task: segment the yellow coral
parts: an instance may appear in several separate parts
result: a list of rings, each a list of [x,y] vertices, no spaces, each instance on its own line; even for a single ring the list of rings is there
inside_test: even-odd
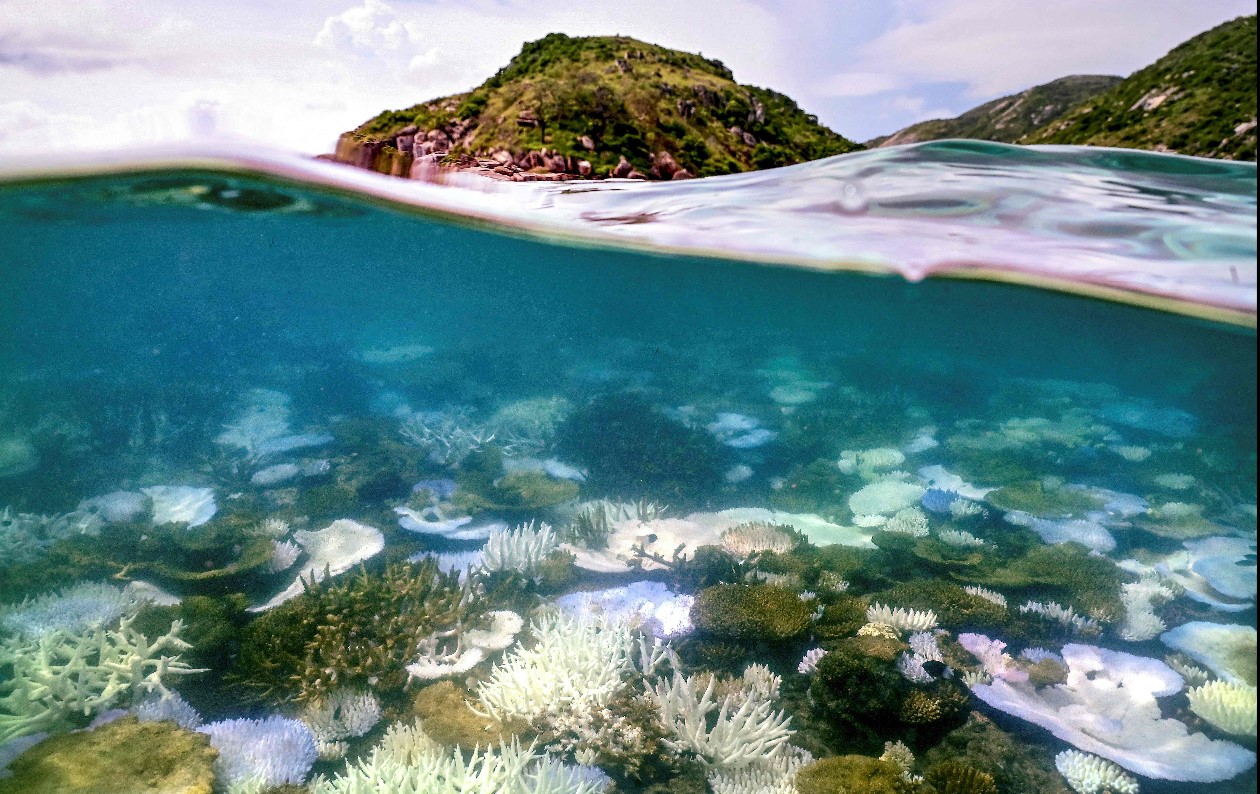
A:
[[[1257,737],[1257,688],[1235,683],[1218,680],[1206,683],[1187,692],[1190,708],[1197,715],[1222,731],[1235,735]]]

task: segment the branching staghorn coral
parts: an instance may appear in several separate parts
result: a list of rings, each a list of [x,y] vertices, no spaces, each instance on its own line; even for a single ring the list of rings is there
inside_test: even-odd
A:
[[[180,661],[178,653],[192,647],[178,637],[183,623],[175,621],[168,632],[152,641],[131,627],[135,617],[123,618],[115,630],[96,625],[77,633],[61,630],[49,631],[32,640],[11,637],[0,641],[0,667],[11,666],[13,677],[0,684],[0,743],[29,733],[71,727],[76,718],[89,717],[152,694],[171,695],[165,683],[169,676],[202,672]]]
[[[797,770],[815,760],[808,751],[784,744],[766,758],[742,768],[733,770],[713,770],[706,778],[714,794],[799,794],[794,782]]]
[[[514,717],[532,719],[546,714],[603,707],[622,690],[630,673],[635,669],[635,641],[628,623],[585,620],[560,613],[549,613],[536,618],[530,629],[535,644],[529,648],[518,647],[503,658],[477,690],[478,699],[486,715],[499,719]]]
[[[1137,582],[1124,584],[1121,588],[1121,602],[1125,609],[1125,619],[1119,630],[1120,637],[1129,641],[1140,642],[1152,639],[1165,631],[1167,627],[1163,620],[1154,613],[1154,606],[1174,598],[1177,594],[1173,589],[1163,584],[1158,576],[1144,576]]]
[[[707,766],[722,770],[736,770],[767,759],[792,736],[789,717],[781,711],[774,711],[772,700],[760,696],[751,687],[740,692],[732,692],[719,699],[715,694],[716,678],[710,677],[702,694],[697,692],[698,678],[675,672],[671,679],[658,681],[650,693],[660,710],[661,720],[677,737],[670,743],[677,751],[692,751]],[[716,718],[710,721],[710,715],[716,711]]]
[[[380,743],[368,756],[347,767],[344,773],[332,779],[317,778],[311,785],[312,794],[508,794],[599,794],[607,789],[611,781],[597,769],[565,764],[550,756],[536,753],[533,747],[523,748],[515,741],[496,748],[476,749],[466,761],[459,750],[447,750],[425,734],[421,725],[392,726]]]
[[[399,432],[408,441],[424,450],[433,462],[446,466],[456,465],[470,454],[494,440],[496,434],[487,427],[474,424],[464,412],[455,411],[436,415],[428,414],[417,414],[404,422]]]
[[[482,551],[483,557],[482,567],[488,572],[516,572],[526,576],[533,576],[549,555],[559,547],[560,539],[549,524],[541,523],[536,530],[532,521],[512,529],[496,530],[491,532]]]
[[[407,680],[405,665],[415,657],[419,641],[438,632],[460,632],[484,611],[486,605],[474,580],[452,572],[442,572],[433,557],[417,563],[390,563],[383,573],[370,573],[363,569],[352,576],[308,584],[304,593],[262,614],[247,626],[229,680],[261,700],[317,700],[345,687],[380,690],[402,688]]]

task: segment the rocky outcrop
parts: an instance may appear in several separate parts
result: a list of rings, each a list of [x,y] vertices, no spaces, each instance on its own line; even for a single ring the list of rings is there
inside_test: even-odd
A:
[[[332,159],[387,174],[425,178],[452,169],[469,169],[504,179],[524,180],[595,178],[666,180],[737,172],[789,164],[855,150],[859,146],[826,128],[787,97],[767,89],[736,83],[730,71],[719,61],[618,36],[574,38],[555,33],[527,44],[509,64],[472,91],[424,102],[405,109],[384,111],[343,136]]]

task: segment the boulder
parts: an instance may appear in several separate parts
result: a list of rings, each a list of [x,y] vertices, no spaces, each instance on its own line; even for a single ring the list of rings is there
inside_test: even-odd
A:
[[[590,162],[586,160],[579,160],[577,163],[577,170],[578,174],[584,177],[589,177],[592,173],[592,166]]]
[[[680,168],[679,170],[675,171],[671,177],[671,180],[677,180],[690,179],[695,178],[693,174],[685,168]]]
[[[671,179],[674,173],[678,171],[680,167],[670,153],[661,151],[654,156],[651,171],[653,176],[659,179],[666,180]]]
[[[630,178],[631,173],[637,173],[624,155],[621,155],[618,163],[611,171],[610,176],[614,178]]]
[[[577,140],[580,146],[587,151],[595,151],[595,143],[588,135],[583,135]]]

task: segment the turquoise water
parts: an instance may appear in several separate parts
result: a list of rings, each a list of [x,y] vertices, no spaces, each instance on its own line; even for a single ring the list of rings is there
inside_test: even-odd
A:
[[[88,580],[119,588],[140,580],[184,599],[184,607],[126,606],[152,637],[182,617],[192,665],[208,671],[166,678],[206,721],[296,715],[342,685],[375,694],[385,717],[363,736],[344,739],[351,762],[374,745],[391,722],[407,721],[427,679],[407,681],[402,668],[422,655],[425,633],[404,638],[370,676],[362,666],[329,683],[267,643],[270,615],[298,614],[310,593],[260,613],[317,555],[302,541],[295,566],[272,571],[273,550],[347,518],[371,529],[344,549],[361,573],[330,571],[324,589],[430,554],[478,550],[489,532],[547,523],[564,542],[544,567],[473,570],[467,624],[485,626],[488,609],[512,609],[524,618],[568,593],[652,580],[696,601],[693,632],[669,632],[679,674],[732,676],[763,663],[782,679],[772,706],[792,719],[792,744],[816,756],[882,754],[885,742],[903,740],[918,759],[906,774],[926,775],[951,757],[993,775],[1000,791],[1065,791],[1052,757],[1074,744],[993,705],[978,662],[954,641],[963,633],[1005,640],[1010,652],[1085,644],[1160,662],[1177,651],[1159,636],[1183,624],[1230,624],[1255,648],[1256,362],[1254,288],[1255,172],[1175,158],[1103,162],[1070,152],[1001,165],[1022,179],[1088,185],[1044,212],[1013,188],[1003,201],[978,199],[990,166],[962,148],[919,162],[840,160],[667,192],[608,185],[527,193],[531,213],[581,235],[608,228],[596,247],[563,244],[563,234],[507,234],[278,178],[190,169],[14,184],[0,190],[0,507],[0,616],[7,620],[0,677],[0,737],[77,729],[98,713],[144,700],[140,686],[84,710],[21,695],[30,647],[94,625],[48,617],[70,608],[51,598],[36,619],[22,601]],[[1009,283],[810,270],[826,257],[885,261],[930,270],[983,248],[986,273],[1001,270],[1001,247],[1024,241],[1052,269],[1054,256],[1146,294],[1195,296],[1244,318],[1241,326]],[[527,713],[520,739],[569,763],[597,764],[627,792],[716,778],[723,765],[677,739],[619,755],[589,736],[564,734],[556,714]],[[947,677],[915,682],[875,655],[838,616],[873,604],[936,611]],[[1188,707],[1195,672],[1158,706],[1236,766],[1225,773],[1173,771],[1194,784],[1160,782],[1140,757],[1152,744],[1108,755],[1139,775],[1144,791],[1253,791],[1255,739],[1221,730]],[[821,616],[783,636],[706,614],[705,598],[737,584],[770,600],[788,590]],[[901,705],[874,707],[834,693],[853,672],[797,671],[803,654],[818,647],[895,682]],[[485,705],[504,660],[529,645],[527,627],[512,646],[446,677]],[[865,167],[862,202],[800,226],[774,222],[852,181]],[[1007,734],[1023,773],[961,749],[978,730],[974,710]],[[795,528],[790,551],[750,553],[730,529],[751,519]],[[928,168],[937,201],[873,199],[899,169]],[[1255,686],[1255,662],[1184,655],[1169,663]],[[1053,601],[1079,613],[1075,627],[1017,607]],[[1125,601],[1126,582],[1163,587],[1144,611]],[[908,719],[906,701],[951,704],[937,719]],[[280,685],[251,667],[264,658],[295,666]],[[184,511],[164,514],[162,486],[186,486]],[[1007,607],[958,595],[961,584],[1003,593]],[[726,255],[700,258],[676,250],[692,223],[695,248]],[[652,688],[629,672],[618,705]],[[347,768],[328,751],[314,772],[335,777]],[[1012,247],[1007,264],[1027,275],[1033,255]],[[83,501],[123,492],[128,509]],[[796,259],[802,269],[757,263]],[[612,523],[606,539],[594,510]]]

